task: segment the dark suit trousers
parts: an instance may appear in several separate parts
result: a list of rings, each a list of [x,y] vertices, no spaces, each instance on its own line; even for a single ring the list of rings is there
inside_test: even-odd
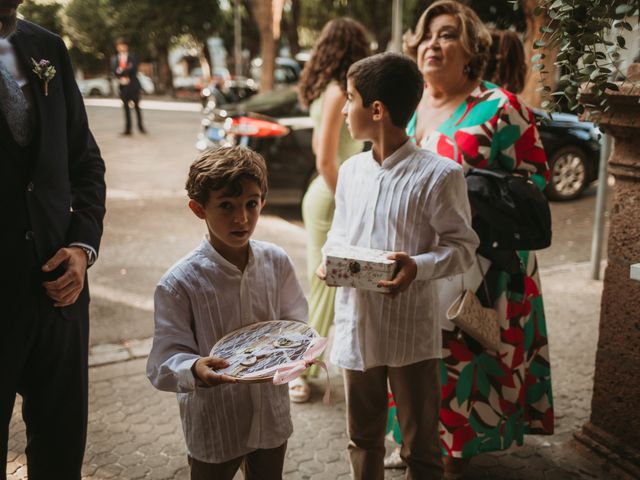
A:
[[[123,102],[123,107],[125,115],[125,132],[131,132],[132,128],[131,113],[130,103],[133,102],[135,111],[136,111],[138,129],[141,131],[144,131],[141,110],[139,106],[140,95],[139,93],[131,92],[127,89],[121,87],[120,95]]]
[[[282,445],[271,449],[259,449],[237,458],[218,464],[213,464],[200,461],[188,456],[188,459],[191,470],[190,480],[233,480],[239,468],[241,468],[243,472],[245,480],[282,480],[282,474],[286,452],[287,442]]]
[[[441,447],[438,427],[440,400],[439,359],[431,359],[400,367],[391,367],[383,366],[371,368],[364,372],[345,369],[344,372],[349,443],[348,448],[353,478],[357,480],[384,480],[384,457],[385,451],[384,440],[388,411],[388,398],[387,381],[390,385],[396,403],[398,420],[403,440],[400,455],[407,465],[406,480],[438,480],[444,477]]]
[[[88,315],[78,318],[66,318],[58,308],[54,308],[51,301],[37,285],[41,281],[37,274],[24,274],[2,296],[2,306],[0,350],[0,462],[1,468],[0,479],[4,480],[7,455],[8,429],[17,392],[23,397],[22,415],[26,425],[28,474],[30,480],[49,479],[80,480],[86,438],[88,381],[87,376],[88,342]],[[32,264],[30,270],[24,266],[22,271],[36,272]]]

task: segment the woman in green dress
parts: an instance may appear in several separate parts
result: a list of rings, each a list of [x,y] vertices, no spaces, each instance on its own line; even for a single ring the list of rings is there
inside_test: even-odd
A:
[[[546,322],[536,252],[503,250],[499,253],[479,251],[480,255],[491,256],[492,264],[486,276],[493,306],[497,310],[501,326],[501,345],[498,352],[489,351],[456,327],[443,325],[440,425],[446,479],[461,478],[470,458],[483,452],[508,449],[511,445],[522,445],[525,434],[553,434],[554,416]],[[414,32],[405,37],[405,51],[416,60],[425,80],[423,97],[408,128],[408,132],[421,147],[451,159],[467,168],[499,168],[527,175],[542,190],[549,178],[549,171],[533,113],[514,93],[496,85],[482,80],[491,42],[490,33],[471,9],[453,0],[439,0],[431,5],[420,18]]]
[[[346,100],[346,74],[351,64],[370,54],[368,31],[358,22],[349,18],[340,18],[328,22],[323,29],[312,54],[302,73],[299,85],[299,95],[302,104],[310,108],[310,116],[314,125],[312,143],[318,175],[310,184],[302,202],[303,219],[307,233],[307,273],[310,285],[309,304],[309,323],[322,336],[326,336],[333,321],[335,290],[318,279],[315,272],[322,260],[321,251],[331,224],[335,206],[334,199],[339,167],[342,162],[351,156],[362,151],[363,143],[352,139],[347,129],[341,112]],[[301,377],[289,384],[290,399],[295,402],[306,402],[309,397],[309,388],[305,378]],[[313,366],[308,375],[317,375],[317,370]]]

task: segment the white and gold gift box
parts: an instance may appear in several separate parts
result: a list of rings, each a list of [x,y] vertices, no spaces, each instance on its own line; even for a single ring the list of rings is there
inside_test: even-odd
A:
[[[326,284],[330,286],[342,286],[379,292],[388,292],[388,289],[378,287],[378,282],[382,280],[391,280],[396,272],[397,262],[386,257],[393,252],[354,246],[335,246],[326,248],[323,253],[326,269]]]

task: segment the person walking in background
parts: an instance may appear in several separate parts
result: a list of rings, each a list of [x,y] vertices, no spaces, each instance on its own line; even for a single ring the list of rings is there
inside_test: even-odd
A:
[[[345,160],[363,149],[363,142],[351,139],[340,111],[346,102],[346,74],[352,63],[370,55],[369,34],[360,23],[349,18],[340,18],[328,22],[323,29],[313,52],[302,73],[299,85],[299,95],[302,104],[309,107],[314,126],[312,142],[318,176],[310,183],[302,203],[302,213],[307,236],[307,273],[310,285],[309,304],[310,325],[322,336],[326,337],[333,322],[335,290],[326,286],[314,274],[322,259],[321,250],[332,221],[335,205],[334,198],[339,166]],[[309,398],[309,386],[304,376],[290,382],[290,399],[295,402],[306,402]],[[317,376],[317,367],[313,366],[309,371],[310,376]]]
[[[486,276],[491,298],[500,320],[502,341],[499,353],[488,351],[458,328],[443,330],[442,396],[440,426],[447,478],[460,478],[470,458],[483,452],[507,449],[513,444],[522,445],[525,434],[553,434],[554,418],[547,333],[537,260],[534,252],[505,250],[497,252],[478,252],[493,261]],[[527,174],[541,190],[549,179],[548,167],[533,114],[512,92],[482,80],[491,45],[490,33],[472,9],[454,0],[441,0],[432,4],[421,16],[414,31],[405,35],[405,51],[416,60],[426,84],[422,99],[408,127],[408,132],[422,148],[449,158],[465,167],[488,168],[495,167]]]
[[[490,53],[483,77],[488,81],[514,94],[520,94],[524,87],[527,70],[524,48],[522,42],[515,31],[509,30],[502,30],[492,29],[490,33],[491,35],[491,44]]]
[[[112,71],[119,83],[119,93],[122,101],[125,117],[125,130],[121,133],[124,135],[131,135],[132,131],[132,125],[130,107],[130,103],[132,103],[136,112],[138,128],[141,134],[147,133],[143,125],[141,110],[139,105],[141,88],[137,75],[138,69],[138,61],[136,56],[129,51],[128,44],[124,38],[119,38],[116,42],[116,47],[117,53],[112,60]]]
[[[0,479],[5,479],[9,426],[17,393],[22,397],[22,414],[26,427],[27,443],[26,454],[29,479],[80,480],[87,432],[88,390],[89,296],[86,272],[98,255],[105,212],[104,162],[89,128],[83,100],[78,89],[65,43],[60,37],[30,22],[17,19],[17,9],[23,0],[0,0],[0,217],[2,224],[0,255],[5,281],[0,296],[3,313],[0,337]]]

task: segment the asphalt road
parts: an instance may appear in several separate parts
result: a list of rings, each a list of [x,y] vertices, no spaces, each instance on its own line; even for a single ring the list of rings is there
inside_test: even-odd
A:
[[[157,280],[171,265],[197,245],[204,233],[203,225],[188,211],[184,187],[188,166],[197,154],[194,146],[200,119],[196,104],[147,102],[143,112],[147,135],[119,136],[125,120],[117,102],[89,102],[87,108],[91,128],[101,148],[107,167],[107,214],[99,261],[90,271],[92,298],[91,345],[152,336],[152,295]],[[593,184],[581,199],[565,203],[553,203],[554,240],[551,247],[539,253],[541,270],[569,263],[585,262],[590,258],[596,188]],[[265,220],[260,222],[255,237],[280,243],[293,258],[299,276],[305,285],[304,245],[286,235],[287,229],[302,227],[299,206],[268,206],[264,212]],[[278,192],[271,192],[268,202],[279,204]]]

